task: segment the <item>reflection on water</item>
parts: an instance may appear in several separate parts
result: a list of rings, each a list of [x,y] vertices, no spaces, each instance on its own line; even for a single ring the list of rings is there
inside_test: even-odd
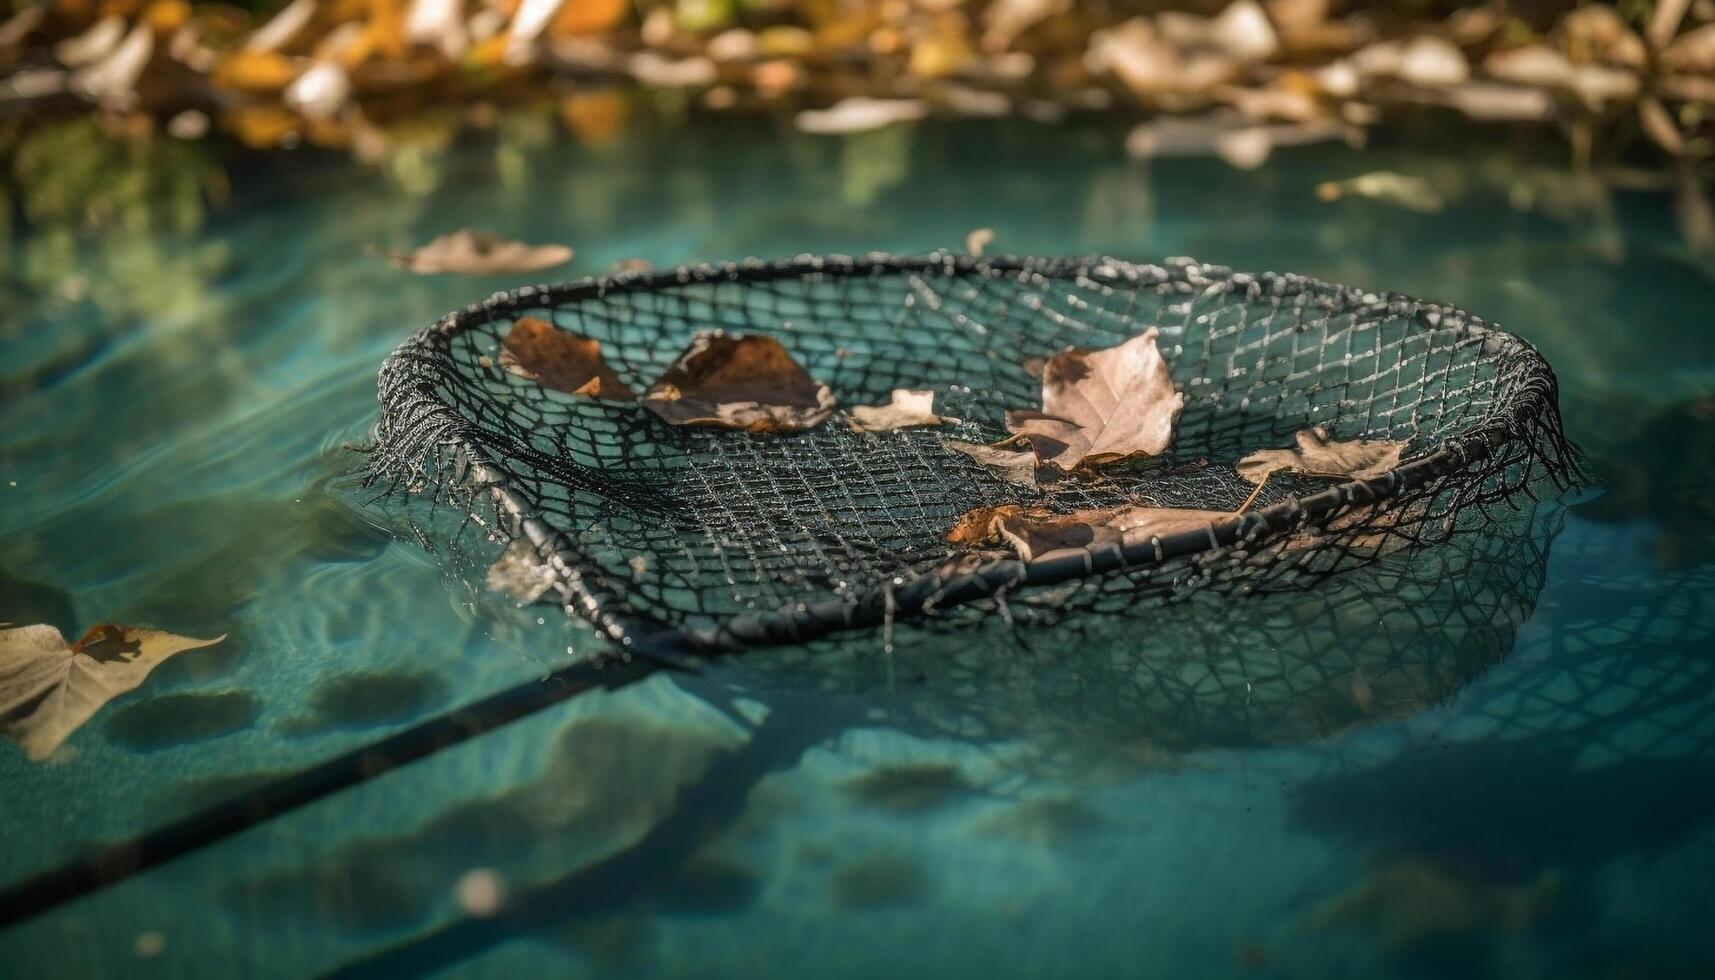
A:
[[[426,131],[369,172],[323,160],[202,159],[167,141],[127,151],[72,123],[8,159],[12,183],[0,334],[0,621],[53,623],[68,634],[110,618],[230,640],[174,659],[90,721],[49,766],[0,745],[6,801],[0,877],[14,882],[99,842],[124,838],[555,668],[593,645],[587,632],[444,585],[416,547],[395,545],[335,483],[374,413],[374,366],[406,331],[511,281],[407,277],[368,254],[467,226],[576,247],[575,275],[638,256],[659,263],[750,254],[956,247],[973,227],[994,227],[997,251],[1196,256],[1243,267],[1288,269],[1458,301],[1529,337],[1560,370],[1569,423],[1610,492],[1519,514],[1519,536],[1395,559],[1308,596],[1274,598],[1241,617],[1210,596],[1081,631],[900,632],[892,660],[861,640],[737,660],[570,702],[332,797],[0,935],[7,975],[422,973],[452,965],[455,975],[715,975],[931,973],[1016,976],[1129,975],[1144,948],[1158,972],[1194,975],[1676,975],[1715,965],[1700,910],[1715,842],[1709,779],[1715,606],[1705,472],[1715,371],[1710,264],[1676,230],[1671,184],[1624,174],[1580,178],[1523,145],[1443,149],[1433,133],[1288,152],[1250,174],[1195,160],[1130,161],[1107,129],[976,122],[811,139],[758,119],[666,130],[644,122],[606,141],[567,142],[548,120],[523,116],[465,147]],[[1319,200],[1317,185],[1383,169],[1427,180],[1447,207],[1427,214],[1365,197]]]

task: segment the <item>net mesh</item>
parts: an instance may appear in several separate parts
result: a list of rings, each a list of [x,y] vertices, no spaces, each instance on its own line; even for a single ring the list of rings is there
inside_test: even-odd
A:
[[[907,620],[933,628],[998,615],[1010,623],[1060,622],[1071,614],[1132,612],[1141,604],[1207,590],[1224,595],[1295,591],[1409,549],[1475,535],[1492,551],[1540,484],[1569,485],[1579,472],[1561,430],[1553,371],[1530,345],[1450,306],[1279,274],[1249,275],[1187,261],[1147,266],[1113,260],[875,256],[706,265],[514,290],[454,313],[410,338],[384,363],[379,380],[382,411],[367,469],[370,482],[447,504],[498,547],[522,542],[553,585],[546,595],[625,646],[661,639],[705,649],[782,643]],[[937,412],[962,421],[932,428],[860,433],[834,420],[809,432],[779,437],[667,425],[637,405],[576,398],[517,377],[498,366],[501,338],[526,314],[601,342],[605,359],[633,389],[646,389],[702,330],[773,335],[846,406],[886,403],[893,388],[934,389]],[[1026,363],[1069,347],[1112,347],[1153,326],[1185,404],[1170,452],[1143,465],[1036,489],[1014,484],[945,445],[950,438],[983,444],[1005,437],[1004,412],[1039,404],[1040,384]],[[944,534],[976,507],[1019,503],[1062,511],[1126,504],[1235,511],[1253,490],[1232,468],[1249,451],[1290,445],[1295,432],[1321,424],[1341,438],[1409,439],[1405,464],[1376,480],[1344,482],[1277,476],[1250,510],[1214,527],[1030,562],[946,543]]]

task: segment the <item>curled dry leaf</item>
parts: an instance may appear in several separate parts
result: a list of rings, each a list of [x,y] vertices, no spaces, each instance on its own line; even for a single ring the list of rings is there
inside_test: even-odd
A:
[[[1039,486],[1036,470],[1036,457],[1034,452],[1027,450],[1014,450],[948,439],[944,444],[947,449],[967,455],[1005,481],[1032,488]]]
[[[522,605],[530,604],[540,597],[554,584],[554,573],[542,560],[535,549],[528,540],[518,539],[510,542],[502,554],[489,568],[486,577],[486,586],[489,590],[509,594]]]
[[[852,427],[859,431],[888,431],[911,427],[935,426],[951,420],[939,416],[933,411],[934,391],[928,390],[893,389],[890,404],[882,406],[856,406],[851,409]]]
[[[644,396],[644,405],[668,424],[713,426],[761,433],[804,431],[822,423],[832,411],[836,400],[828,387],[810,377],[776,338],[759,335],[733,337],[719,332],[701,333]]]
[[[502,343],[499,359],[501,365],[514,374],[548,388],[586,397],[616,401],[634,401],[636,396],[603,359],[600,341],[556,328],[543,320],[533,317],[522,317],[515,322]]]
[[[1396,468],[1408,443],[1404,440],[1334,440],[1324,428],[1320,426],[1298,432],[1295,436],[1298,448],[1262,450],[1246,456],[1235,465],[1239,475],[1253,484],[1262,484],[1272,473],[1285,472],[1332,478],[1372,479]]]
[[[1058,514],[1043,508],[1008,506],[978,508],[962,516],[945,538],[955,544],[978,545],[999,540],[1012,548],[1022,561],[1035,561],[1056,552],[1120,546],[1192,530],[1206,529],[1237,516],[1230,512],[1126,505]]]
[[[437,238],[414,251],[390,253],[389,259],[395,266],[420,275],[451,274],[488,275],[537,271],[566,263],[573,257],[573,249],[559,244],[532,245],[502,238],[488,233],[461,230]]]
[[[44,624],[0,630],[0,731],[19,745],[33,761],[45,759],[108,701],[141,685],[153,668],[179,652],[220,642],[225,636],[207,640],[188,638],[153,630],[111,625],[96,625],[75,644],[68,644],[56,628]]]
[[[1051,357],[1043,370],[1043,410],[1008,412],[1008,430],[1023,438],[1041,460],[1068,471],[1081,466],[1099,465],[1141,455],[1159,455],[1169,446],[1184,397],[1174,384],[1156,342],[1158,333],[1154,327],[1118,346],[1096,351],[1069,349]]]

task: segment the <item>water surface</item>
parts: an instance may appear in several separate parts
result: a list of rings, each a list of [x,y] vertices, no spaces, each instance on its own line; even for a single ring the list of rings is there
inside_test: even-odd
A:
[[[579,145],[529,117],[446,151],[399,155],[377,170],[306,155],[289,164],[169,158],[146,180],[19,188],[0,328],[0,621],[82,628],[116,620],[227,640],[176,658],[98,715],[44,765],[0,745],[0,881],[11,882],[556,668],[596,646],[588,632],[474,600],[413,544],[393,541],[338,479],[374,417],[374,368],[408,330],[519,279],[412,278],[371,254],[467,226],[576,247],[571,276],[637,257],[659,264],[754,255],[956,247],[981,225],[1010,253],[1182,256],[1414,293],[1466,305],[1533,341],[1558,369],[1571,434],[1588,452],[1606,490],[1539,511],[1528,601],[1482,609],[1495,635],[1450,630],[1434,611],[1395,628],[1467,669],[1447,683],[1354,690],[1342,647],[1239,651],[1256,685],[1205,697],[1186,646],[1229,612],[1195,606],[1153,643],[1128,627],[1072,651],[1057,634],[902,635],[895,663],[863,645],[840,652],[860,667],[819,673],[783,654],[582,697],[234,837],[0,935],[7,976],[299,976],[338,971],[492,976],[947,975],[1680,976],[1715,970],[1706,891],[1715,867],[1715,509],[1708,491],[1715,452],[1714,266],[1678,241],[1668,194],[1576,177],[1534,145],[1460,145],[1403,133],[1362,151],[1334,146],[1297,149],[1248,174],[1200,160],[1129,161],[1113,127],[967,122],[813,139],[766,120],[636,128],[608,146]],[[1434,214],[1367,199],[1319,200],[1316,185],[1382,168],[1429,179],[1447,202]],[[1092,666],[1106,653],[1144,658],[1182,701],[1124,701]],[[909,665],[976,657],[984,671],[964,689],[937,673],[914,694]],[[492,920],[466,914],[491,879],[510,896]],[[1262,695],[1301,710],[1256,715]]]

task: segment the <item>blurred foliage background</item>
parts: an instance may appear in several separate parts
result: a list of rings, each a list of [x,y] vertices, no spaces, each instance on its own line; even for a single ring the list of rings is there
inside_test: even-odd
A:
[[[1579,176],[1599,174],[1601,187],[1672,191],[1683,236],[1697,250],[1715,249],[1715,220],[1706,193],[1715,159],[1715,0],[7,0],[0,25],[0,255],[15,285],[108,290],[144,305],[163,280],[147,267],[129,271],[116,254],[76,255],[80,248],[116,249],[114,235],[183,235],[189,241],[211,205],[227,196],[233,159],[288,150],[346,154],[385,174],[400,190],[427,195],[444,178],[438,162],[463,131],[489,131],[515,167],[527,166],[531,147],[564,136],[597,148],[644,120],[669,125],[699,116],[747,111],[810,133],[864,134],[845,194],[860,197],[905,165],[910,141],[898,124],[938,116],[1022,117],[1049,128],[1073,116],[1103,115],[1126,132],[1125,148],[1133,157],[1208,156],[1240,169],[1261,166],[1278,147],[1330,140],[1361,147],[1379,127],[1437,116],[1474,129],[1527,129],[1560,142],[1569,174],[1551,192],[1569,208],[1599,207],[1602,194]],[[1318,195],[1383,197],[1412,210],[1434,210],[1445,192],[1391,174],[1327,185]],[[171,258],[200,267],[220,261],[192,247]],[[109,244],[92,245],[78,233],[100,228]],[[16,230],[37,231],[21,256]]]

